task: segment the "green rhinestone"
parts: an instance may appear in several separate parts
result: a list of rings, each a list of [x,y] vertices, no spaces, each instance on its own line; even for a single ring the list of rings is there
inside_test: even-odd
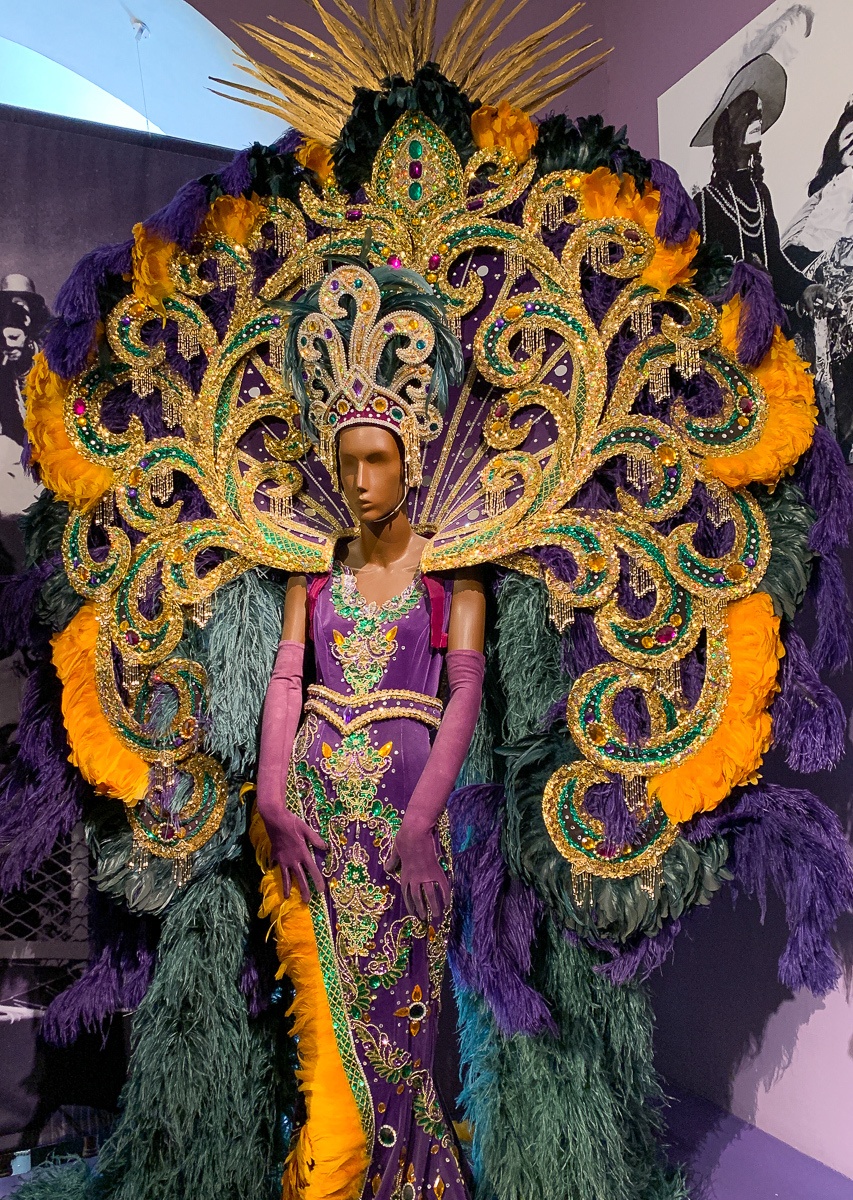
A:
[[[413,159],[418,159],[422,157],[423,151],[423,147],[421,142],[417,140],[413,140],[409,145],[409,153]]]
[[[412,201],[418,201],[422,198],[423,189],[421,183],[416,180],[409,185],[408,194]]]

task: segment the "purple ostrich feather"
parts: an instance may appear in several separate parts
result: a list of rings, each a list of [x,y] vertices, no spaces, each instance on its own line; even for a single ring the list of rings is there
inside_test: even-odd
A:
[[[526,982],[531,968],[532,946],[541,914],[540,903],[531,889],[509,876],[501,851],[501,813],[503,806],[503,789],[497,785],[474,785],[457,790],[450,798],[449,809],[454,850],[454,883],[455,899],[450,958],[456,985],[483,995],[493,1012],[498,1026],[507,1037],[515,1033],[534,1034],[555,1029],[545,1000]]]
[[[738,357],[745,364],[754,368],[763,360],[770,348],[776,326],[784,325],[786,317],[774,290],[770,275],[763,269],[742,261],[737,261],[729,283],[718,299],[719,303],[726,303],[736,295],[741,296],[742,304],[738,327]]]
[[[46,1010],[40,1034],[47,1043],[58,1046],[69,1046],[81,1033],[102,1030],[107,1020],[118,1012],[134,1010],[145,996],[154,972],[158,931],[158,923],[150,917],[136,917],[94,891],[90,898],[90,926],[92,941],[92,953],[89,965],[83,975],[53,1000]]]
[[[52,321],[45,337],[44,349],[48,364],[53,371],[63,378],[71,378],[84,369],[95,338],[96,326],[101,317],[100,289],[110,275],[122,276],[131,270],[132,240],[115,245],[103,246],[92,251],[80,260],[59,292],[55,303],[56,319]]]
[[[812,773],[834,767],[844,753],[845,715],[841,702],[832,690],[821,681],[805,643],[795,629],[789,628],[784,635],[785,655],[781,665],[781,692],[774,702],[772,710],[774,736],[777,743],[787,749],[786,763],[797,772]]]
[[[228,195],[235,197],[243,195],[252,185],[251,161],[251,149],[244,149],[237,153],[231,162],[219,174],[218,178],[223,191]]]
[[[661,968],[671,953],[682,926],[682,919],[670,920],[654,937],[644,937],[632,946],[618,946],[614,943],[599,943],[598,948],[611,956],[610,960],[595,965],[593,970],[617,986],[631,982],[642,983],[656,970]]]
[[[812,445],[800,461],[795,474],[795,480],[802,490],[806,500],[818,515],[810,533],[809,546],[816,553],[822,555],[849,544],[853,521],[853,481],[839,444],[824,426],[818,426],[815,430]]]
[[[660,208],[655,232],[658,239],[668,245],[682,244],[699,225],[699,213],[693,200],[684,187],[676,171],[668,164],[660,160],[650,159],[652,185],[660,192]]]
[[[61,567],[61,557],[58,553],[17,575],[0,577],[0,655],[7,656],[22,648],[32,649],[38,645],[46,648],[48,633],[36,620],[36,607],[41,587],[53,573]]]
[[[779,963],[779,979],[793,991],[806,987],[819,997],[831,991],[840,976],[841,964],[831,939],[838,918],[853,908],[853,861],[841,823],[833,811],[809,791],[768,784],[745,789],[733,800],[691,822],[683,831],[694,842],[719,834],[728,836],[732,850],[728,865],[733,875],[735,888],[758,898],[764,915],[768,890],[771,885],[785,904],[789,938]]]
[[[60,687],[52,663],[45,663],[35,669],[27,681],[22,702],[18,730],[19,747],[17,755],[0,774],[0,894],[21,887],[28,873],[38,868],[50,854],[59,838],[68,834],[80,818],[87,788],[79,773],[68,762],[68,748],[60,705]]]
[[[201,180],[192,180],[184,185],[167,205],[146,220],[145,227],[149,233],[156,235],[166,242],[174,242],[183,249],[189,249],[195,240],[201,225],[209,209],[210,204],[207,186]]]

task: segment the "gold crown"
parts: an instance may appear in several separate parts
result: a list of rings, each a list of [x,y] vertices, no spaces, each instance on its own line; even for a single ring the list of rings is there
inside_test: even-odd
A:
[[[319,311],[303,318],[298,327],[296,341],[300,360],[302,385],[308,401],[310,419],[318,431],[318,454],[337,485],[336,436],[349,425],[369,424],[388,429],[402,438],[407,486],[418,487],[422,480],[421,444],[437,438],[443,426],[442,416],[429,397],[433,369],[426,363],[435,346],[435,332],[428,318],[411,309],[401,308],[378,320],[382,293],[370,272],[349,263],[336,269],[324,279],[318,293]],[[392,351],[400,364],[387,385],[378,381],[380,362],[390,340],[403,338]],[[341,301],[351,297],[354,316],[347,344],[335,323],[351,315]]]
[[[567,32],[566,26],[584,5],[578,2],[546,26],[500,50],[492,48],[528,0],[520,0],[502,17],[506,0],[467,0],[442,41],[436,47],[435,24],[438,0],[403,0],[404,11],[398,11],[397,0],[368,0],[366,15],[359,14],[347,0],[331,0],[347,23],[341,20],[319,0],[309,0],[333,41],[328,41],[272,16],[267,19],[308,44],[304,46],[250,24],[237,25],[288,68],[288,74],[260,62],[243,52],[237,66],[265,86],[258,88],[220,79],[213,80],[243,94],[230,98],[279,116],[303,133],[332,145],[349,117],[357,87],[380,91],[389,75],[401,74],[410,81],[420,67],[431,61],[466,94],[484,104],[496,104],[502,99],[530,114],[538,111],[599,63],[608,52],[586,55],[602,39],[594,39],[568,51],[564,47],[589,29],[589,24]]]

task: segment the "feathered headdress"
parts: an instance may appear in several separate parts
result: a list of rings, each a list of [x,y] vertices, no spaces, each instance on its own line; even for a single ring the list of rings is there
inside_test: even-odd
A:
[[[291,316],[285,346],[285,364],[290,373],[292,390],[302,406],[304,430],[318,442],[318,453],[333,479],[337,480],[335,440],[343,428],[357,424],[371,424],[388,429],[402,440],[407,486],[420,486],[422,475],[421,446],[440,435],[449,384],[461,382],[463,367],[461,347],[447,326],[443,305],[420,274],[403,268],[376,267],[372,271],[355,262],[347,262],[334,270],[297,300],[285,306]]]

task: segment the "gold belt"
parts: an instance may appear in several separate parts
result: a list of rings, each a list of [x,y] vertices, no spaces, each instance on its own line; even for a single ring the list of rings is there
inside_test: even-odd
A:
[[[377,721],[393,719],[410,718],[437,729],[440,725],[443,709],[442,703],[438,698],[417,692],[403,689],[380,690],[359,696],[339,693],[322,685],[309,685],[305,710],[324,718],[342,735],[352,733]],[[361,710],[347,720],[340,710]]]

